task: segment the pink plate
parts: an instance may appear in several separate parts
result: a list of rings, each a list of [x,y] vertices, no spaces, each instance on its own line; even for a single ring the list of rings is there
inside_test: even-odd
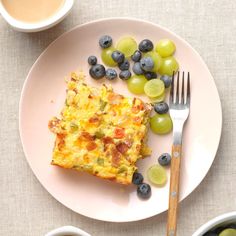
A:
[[[64,79],[72,71],[84,70],[87,74],[89,67],[86,60],[89,55],[97,55],[100,62],[100,49],[97,41],[102,34],[110,34],[116,42],[121,36],[130,35],[139,40],[148,38],[155,42],[162,38],[170,38],[175,42],[177,50],[175,55],[181,66],[180,70],[190,71],[192,80],[192,100],[190,116],[185,129],[184,140],[184,154],[182,163],[181,180],[181,200],[188,196],[200,183],[207,173],[215,157],[221,135],[222,115],[220,100],[214,81],[207,67],[199,55],[189,44],[179,37],[166,29],[154,24],[138,20],[121,18],[101,20],[79,26],[64,34],[52,43],[42,54],[35,63],[30,71],[23,88],[20,104],[20,133],[25,154],[31,168],[38,179],[51,195],[64,205],[76,212],[91,218],[107,221],[124,222],[141,220],[158,214],[168,209],[168,184],[162,188],[152,187],[152,195],[149,200],[143,201],[138,198],[134,186],[125,187],[108,181],[102,180],[84,173],[63,169],[50,164],[55,137],[50,132],[47,125],[50,118],[60,113],[64,102],[66,86]],[[138,163],[141,172],[145,175],[147,168],[157,162],[157,157],[164,152],[170,152],[172,140],[171,134],[166,136],[153,135],[150,131],[149,138],[149,143],[153,150],[152,156]],[[115,91],[122,94],[132,96],[128,91],[125,82],[118,80],[112,84]],[[87,82],[96,86],[100,84],[87,76]],[[144,180],[148,182],[146,175]],[[109,83],[104,79],[102,82]]]

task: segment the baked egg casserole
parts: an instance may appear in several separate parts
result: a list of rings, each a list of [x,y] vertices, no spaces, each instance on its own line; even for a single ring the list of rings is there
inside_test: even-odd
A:
[[[65,104],[62,110],[60,118],[54,117],[49,122],[49,128],[56,136],[55,145],[53,151],[52,164],[57,165],[64,168],[73,169],[80,171],[84,171],[101,178],[111,180],[123,184],[130,184],[134,173],[137,169],[136,164],[137,160],[151,154],[150,148],[146,145],[149,115],[151,111],[151,105],[137,98],[125,97],[114,92],[111,86],[102,85],[99,89],[87,85],[84,81],[84,74],[71,73],[71,78],[67,83],[67,92]]]

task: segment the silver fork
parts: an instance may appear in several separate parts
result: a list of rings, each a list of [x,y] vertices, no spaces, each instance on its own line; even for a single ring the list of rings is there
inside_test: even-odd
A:
[[[177,83],[175,89],[175,75],[173,72],[172,82],[169,100],[170,113],[173,123],[173,142],[172,149],[171,172],[170,182],[169,203],[168,215],[167,230],[167,236],[176,236],[177,228],[177,216],[179,196],[180,167],[182,152],[182,138],[183,128],[185,123],[188,118],[190,109],[190,75],[188,71],[187,78],[187,85],[185,89],[185,84],[184,71],[182,77],[182,87],[180,84],[180,74],[178,71],[177,76]],[[180,87],[182,88],[180,93]]]

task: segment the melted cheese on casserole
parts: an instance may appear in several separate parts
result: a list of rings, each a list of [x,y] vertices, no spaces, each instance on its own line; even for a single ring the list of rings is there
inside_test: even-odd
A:
[[[119,183],[126,184],[131,183],[133,174],[137,168],[135,164],[138,159],[150,154],[150,149],[145,145],[147,130],[147,125],[151,108],[149,104],[144,103],[140,99],[127,97],[114,93],[111,87],[104,85],[99,89],[91,87],[84,83],[83,77],[72,72],[71,79],[67,84],[68,90],[65,105],[61,113],[61,118],[54,117],[49,123],[49,127],[52,132],[56,134],[56,140],[53,155],[52,164],[67,168],[71,168],[82,171],[85,171],[102,178],[112,180]]]

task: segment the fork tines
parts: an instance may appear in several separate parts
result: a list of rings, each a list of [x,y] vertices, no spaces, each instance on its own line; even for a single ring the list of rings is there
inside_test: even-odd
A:
[[[175,72],[173,72],[172,79],[172,83],[171,87],[170,96],[169,100],[170,104],[176,104],[189,105],[190,103],[190,74],[188,71],[187,76],[187,88],[185,91],[185,74],[186,73],[182,72],[182,78],[180,82],[180,73],[178,70],[177,75],[178,76],[175,76]],[[177,83],[175,87],[175,84],[175,77],[177,77]],[[180,91],[180,87],[182,87],[181,89],[181,94]],[[182,86],[181,85],[182,83]]]

